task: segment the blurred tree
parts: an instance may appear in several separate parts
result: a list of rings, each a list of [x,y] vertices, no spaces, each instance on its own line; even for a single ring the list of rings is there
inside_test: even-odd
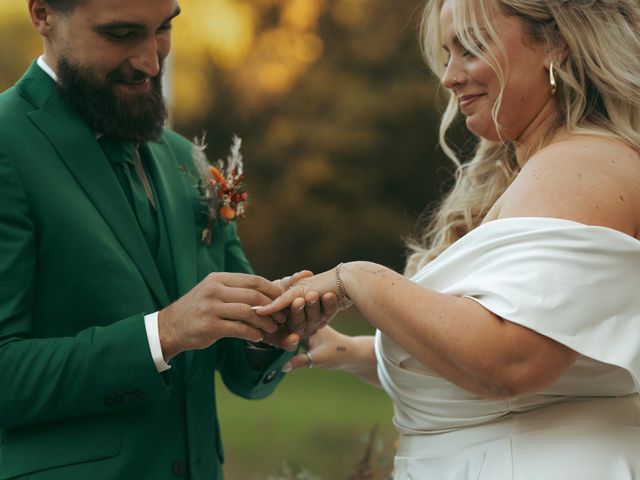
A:
[[[254,17],[251,49],[233,67],[213,58],[208,75],[209,90],[218,93],[202,118],[176,116],[176,128],[193,136],[207,129],[211,156],[223,156],[233,131],[245,139],[247,180],[253,201],[247,218],[239,222],[245,245],[259,272],[276,277],[301,268],[326,269],[345,259],[371,259],[401,270],[403,261],[402,237],[410,232],[419,213],[437,198],[448,175],[442,155],[437,152],[437,90],[420,57],[417,35],[418,2],[379,0],[264,0],[253,2],[233,2],[244,7],[251,5]]]
[[[41,49],[41,42],[39,36],[33,31],[28,18],[26,1],[10,0],[1,0],[0,5],[0,44],[1,48],[0,63],[0,92],[14,84]]]

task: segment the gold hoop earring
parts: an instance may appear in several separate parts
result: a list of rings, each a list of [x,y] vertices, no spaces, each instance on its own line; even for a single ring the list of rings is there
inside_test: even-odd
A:
[[[549,68],[549,81],[551,89],[551,94],[554,95],[557,91],[557,84],[554,72],[554,65],[552,61]]]

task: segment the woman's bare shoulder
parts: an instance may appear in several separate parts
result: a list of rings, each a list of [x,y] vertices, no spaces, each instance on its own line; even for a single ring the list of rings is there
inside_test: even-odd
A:
[[[640,153],[626,143],[616,138],[592,135],[567,135],[554,142],[537,152],[527,163],[531,165],[541,164],[547,161],[553,161],[562,160],[569,163],[574,162],[587,162],[592,159],[598,165],[606,164],[615,165],[619,162],[623,162],[619,167],[624,167],[624,162],[637,162],[640,158]]]
[[[528,216],[542,216],[572,220],[591,225],[600,225],[616,229],[635,236],[640,224],[640,153],[623,142],[605,137],[575,135],[553,143],[541,150],[529,159],[501,200],[499,217]]]

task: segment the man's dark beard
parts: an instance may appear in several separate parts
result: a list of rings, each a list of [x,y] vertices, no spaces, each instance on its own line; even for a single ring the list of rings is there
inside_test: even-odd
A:
[[[162,92],[161,74],[151,78],[151,91],[140,94],[122,94],[118,96],[115,92],[115,85],[120,81],[136,82],[145,78],[146,74],[134,70],[131,74],[118,69],[112,72],[101,82],[90,69],[72,64],[67,58],[61,58],[58,65],[59,89],[64,99],[77,114],[97,133],[101,133],[110,138],[142,143],[159,138],[167,118],[167,111]]]

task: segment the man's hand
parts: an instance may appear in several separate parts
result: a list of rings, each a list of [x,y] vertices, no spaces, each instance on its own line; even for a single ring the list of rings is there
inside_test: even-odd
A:
[[[276,284],[258,276],[236,273],[212,273],[185,295],[175,302],[159,312],[158,321],[159,334],[164,358],[166,362],[182,351],[207,348],[222,337],[234,337],[256,342],[264,341],[266,335],[275,333],[280,325],[269,316],[258,316],[251,307],[268,304],[282,293],[282,289]],[[284,321],[284,316],[274,316],[278,321]],[[287,341],[286,336],[281,341]]]

